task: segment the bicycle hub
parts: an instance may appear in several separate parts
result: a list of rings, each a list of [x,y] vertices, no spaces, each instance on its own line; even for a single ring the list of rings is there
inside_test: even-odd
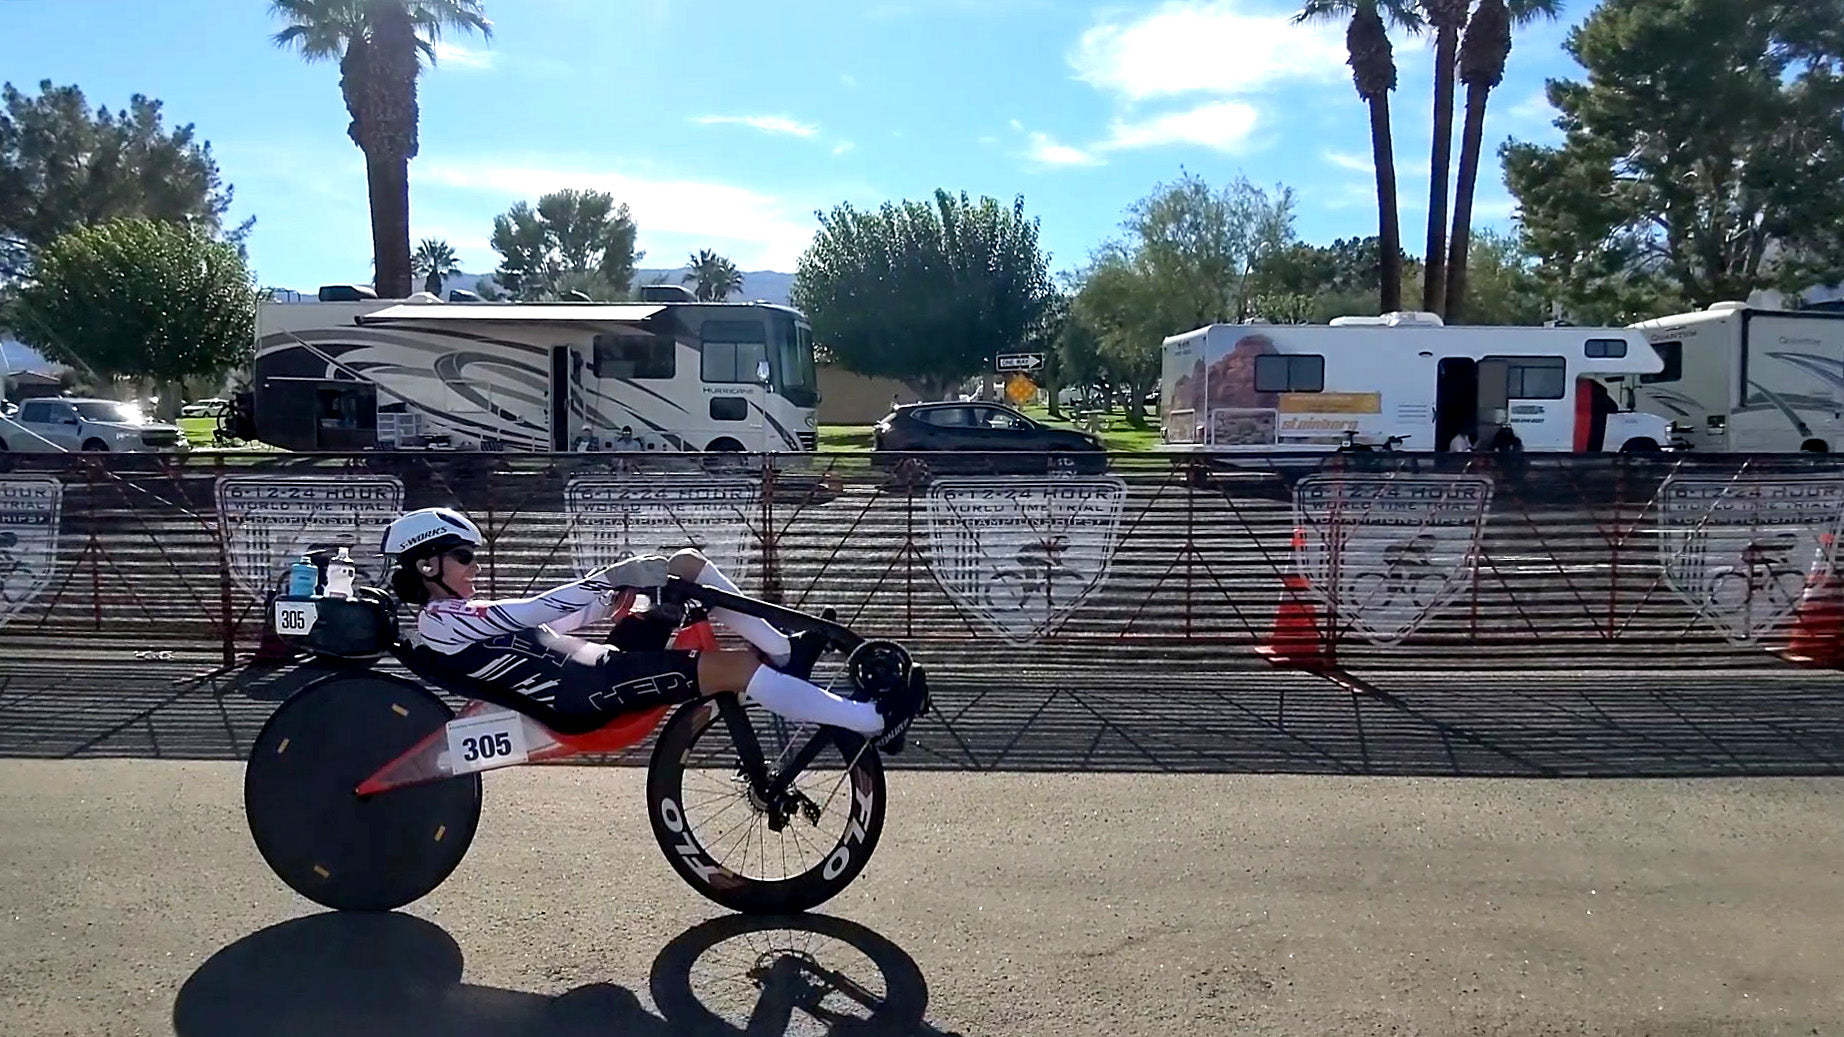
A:
[[[885,640],[867,640],[856,647],[847,659],[847,671],[856,689],[863,693],[876,696],[907,685],[910,676],[911,662],[908,652],[898,644]]]

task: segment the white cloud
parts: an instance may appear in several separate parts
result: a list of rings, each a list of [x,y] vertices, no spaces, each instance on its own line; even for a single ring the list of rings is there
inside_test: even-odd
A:
[[[1060,143],[1041,132],[1030,132],[1028,136],[1029,144],[1026,154],[1033,161],[1048,166],[1089,166],[1101,164],[1102,160],[1093,155],[1078,148]]]
[[[854,149],[855,145],[852,141],[846,140],[842,140],[833,147],[831,153],[836,156],[844,154]]]
[[[858,83],[855,77],[847,73],[840,74],[840,82],[846,89],[857,89]]]
[[[1324,159],[1338,168],[1353,172],[1371,174],[1374,169],[1374,162],[1369,156],[1365,156],[1329,150],[1322,152]]]
[[[730,124],[743,125],[765,133],[809,138],[817,134],[820,129],[815,125],[800,122],[784,116],[737,116],[707,115],[690,118],[691,122],[703,125]]]
[[[490,69],[493,63],[493,54],[483,50],[475,50],[447,41],[437,41],[434,47],[437,67],[462,71],[482,71]]]
[[[534,162],[530,164],[496,164],[490,159],[417,163],[411,174],[420,190],[424,185],[481,195],[493,213],[502,212],[518,199],[533,200],[543,193],[569,187],[607,191],[629,207],[639,229],[639,246],[664,262],[690,247],[714,247],[746,269],[791,269],[816,230],[810,215],[814,207],[728,184],[694,180],[647,179],[608,172],[589,163],[567,166]]]
[[[1324,23],[1292,25],[1291,8],[1271,7],[1258,10],[1249,0],[1172,0],[1147,16],[1131,21],[1106,21],[1084,32],[1069,60],[1079,79],[1132,101],[1202,92],[1224,95],[1252,94],[1287,81],[1334,81],[1347,72],[1342,26]]]
[[[1548,123],[1559,113],[1549,102],[1543,89],[1538,89],[1521,101],[1506,109],[1506,113],[1518,122]]]
[[[1326,149],[1320,152],[1325,161],[1342,170],[1374,176],[1375,164],[1370,155]],[[1431,176],[1431,164],[1427,158],[1405,158],[1399,152],[1394,155],[1394,166],[1399,178],[1418,178],[1425,182]],[[1398,149],[1404,142],[1398,137],[1394,142]],[[1457,165],[1457,144],[1454,161]]]
[[[1101,150],[1126,150],[1178,144],[1191,144],[1226,153],[1236,152],[1246,145],[1259,120],[1256,108],[1238,101],[1221,101],[1183,111],[1169,112],[1131,123],[1117,121],[1113,124],[1109,138],[1095,147]]]

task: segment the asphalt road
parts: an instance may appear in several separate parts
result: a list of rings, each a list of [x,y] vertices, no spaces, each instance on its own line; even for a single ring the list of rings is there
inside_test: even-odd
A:
[[[1565,779],[897,771],[884,841],[860,881],[794,930],[784,920],[753,926],[701,900],[671,874],[646,829],[637,767],[534,767],[488,774],[486,815],[470,855],[445,885],[401,913],[374,917],[325,914],[272,879],[251,845],[240,814],[240,765],[234,761],[0,760],[0,1030],[21,1034],[336,1035],[605,1035],[746,1032],[819,1034],[827,1027],[792,1001],[823,979],[818,1015],[865,1016],[855,990],[891,1028],[831,1033],[1082,1034],[1824,1034],[1844,1032],[1844,784],[1837,778]]]

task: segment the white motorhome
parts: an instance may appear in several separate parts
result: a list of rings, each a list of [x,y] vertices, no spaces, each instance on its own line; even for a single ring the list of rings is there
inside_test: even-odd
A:
[[[404,300],[352,299],[350,291],[323,290],[320,299],[265,302],[260,311],[250,401],[257,438],[289,450],[335,451],[422,446],[550,452],[580,449],[590,437],[596,449],[625,448],[697,451],[811,452],[816,448],[818,396],[810,324],[793,308],[761,303],[648,302],[628,303],[445,303],[426,293]],[[638,443],[616,440],[629,427]]]
[[[1663,371],[1608,381],[1632,407],[1668,418],[1678,445],[1689,450],[1717,452],[1833,452],[1844,448],[1844,312],[1760,309],[1738,302],[1723,302],[1702,311],[1663,317],[1635,324],[1665,361]]]
[[[1597,376],[1659,373],[1665,364],[1640,333],[1629,329],[1445,326],[1434,313],[1397,313],[1371,318],[1337,318],[1328,325],[1212,325],[1164,340],[1161,393],[1164,441],[1175,448],[1214,451],[1329,451],[1352,445],[1389,446],[1410,451],[1443,451],[1462,433],[1478,444],[1490,443],[1500,427],[1509,425],[1527,452],[1657,451],[1667,444],[1667,421],[1652,414],[1621,413]]]

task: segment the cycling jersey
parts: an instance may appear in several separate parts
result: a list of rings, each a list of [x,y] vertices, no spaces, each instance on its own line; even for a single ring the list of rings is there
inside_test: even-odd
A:
[[[555,730],[575,734],[599,727],[616,713],[685,701],[698,697],[696,651],[618,651],[612,646],[569,636],[569,632],[610,618],[619,587],[597,574],[529,598],[490,600],[437,599],[428,603],[419,612],[410,642],[420,660],[448,682],[485,691],[484,699],[517,694],[537,705],[540,719]]]

